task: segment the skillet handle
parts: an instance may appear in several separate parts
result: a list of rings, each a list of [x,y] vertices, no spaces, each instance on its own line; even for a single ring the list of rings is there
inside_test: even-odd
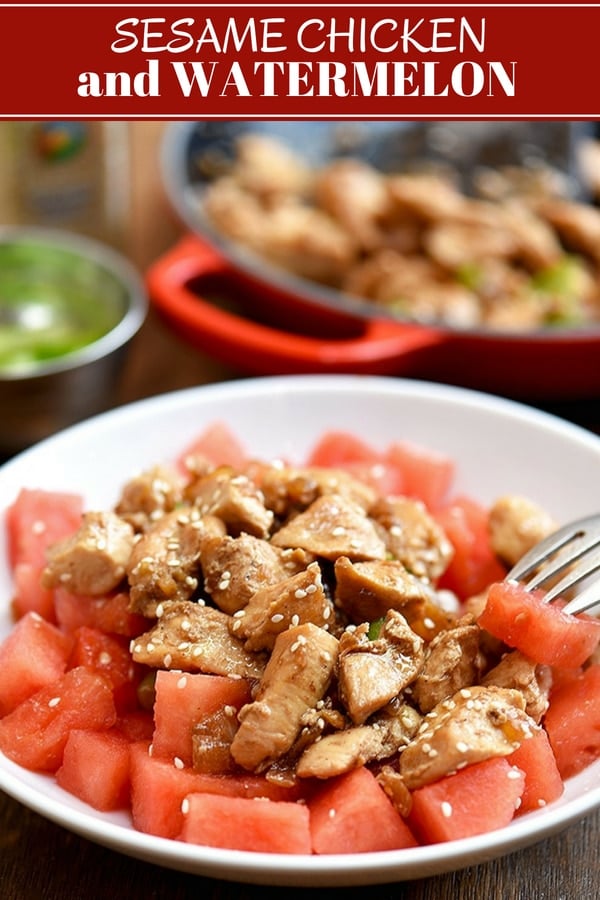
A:
[[[296,334],[256,322],[222,309],[190,290],[188,286],[193,279],[226,277],[231,275],[231,267],[217,251],[190,233],[150,266],[146,274],[146,282],[151,301],[159,313],[184,337],[202,350],[226,363],[262,374],[347,372],[374,374],[400,374],[409,366],[411,353],[435,346],[444,340],[444,336],[429,328],[374,318],[364,318],[363,333],[354,338],[328,339]]]

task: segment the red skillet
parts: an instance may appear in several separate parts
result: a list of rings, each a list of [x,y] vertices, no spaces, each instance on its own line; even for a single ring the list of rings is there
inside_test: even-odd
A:
[[[530,399],[564,400],[600,396],[600,327],[579,330],[551,329],[523,335],[417,325],[381,315],[370,305],[278,271],[246,255],[242,249],[216,236],[202,219],[199,156],[207,150],[232,155],[235,138],[242,129],[263,129],[295,141],[293,146],[306,147],[313,162],[333,154],[330,123],[179,123],[169,128],[164,148],[163,169],[169,199],[191,232],[150,267],[146,278],[152,303],[173,328],[201,350],[242,371],[254,374],[350,372],[399,375],[437,380]],[[405,134],[397,123],[368,123],[368,140],[351,148],[382,166],[376,151],[385,145],[385,152],[398,155],[397,141]],[[305,140],[291,133],[293,129],[302,129]]]

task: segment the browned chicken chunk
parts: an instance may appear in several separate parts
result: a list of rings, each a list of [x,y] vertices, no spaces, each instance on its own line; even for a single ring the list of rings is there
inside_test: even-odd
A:
[[[201,551],[201,561],[204,578],[204,589],[216,606],[231,615],[245,607],[256,592],[268,585],[278,583],[305,569],[312,559],[301,550],[287,550],[276,547],[271,543],[246,534],[234,538],[228,535],[205,543]]]
[[[535,663],[517,649],[506,654],[499,663],[484,676],[481,683],[485,685],[491,685],[518,690],[524,695],[526,705],[525,710],[535,722],[540,722],[549,705],[549,696],[552,683],[552,673],[549,667]]]
[[[480,647],[481,631],[478,625],[468,622],[458,622],[455,627],[437,634],[428,645],[422,670],[412,685],[412,695],[422,712],[428,713],[442,701],[456,693],[460,689],[478,683],[486,661]]]
[[[368,625],[364,624],[343,633],[339,642],[338,665],[338,685],[341,699],[353,722],[358,725],[362,724],[376,711],[380,709],[399,694],[419,673],[424,660],[423,640],[411,630],[403,616],[395,610],[390,610],[387,614],[378,637],[370,641],[368,634]]]
[[[183,479],[176,470],[166,466],[155,466],[130,480],[124,487],[115,509],[116,513],[133,524],[136,529],[143,530],[147,525],[167,512],[171,512],[182,501]]]
[[[267,538],[273,522],[273,512],[265,508],[263,494],[245,474],[238,474],[228,467],[221,467],[195,480],[185,490],[186,501],[198,508],[203,515],[212,515],[218,517],[225,523],[228,533],[236,536],[244,532],[260,538]]]
[[[260,588],[251,598],[247,606],[234,614],[231,625],[232,632],[245,643],[246,648],[250,650],[271,650],[278,634],[290,626],[311,622],[320,627],[327,629],[334,619],[333,605],[325,593],[319,563],[313,562],[303,571],[291,576],[284,581]]]
[[[334,636],[311,623],[288,628],[278,636],[253,702],[243,707],[239,714],[240,726],[231,745],[231,751],[236,763],[254,772],[263,770],[274,760],[288,752],[299,734],[306,711],[315,707],[325,694],[332,679],[337,658],[338,641]]]
[[[339,495],[332,494],[319,497],[303,512],[294,517],[272,536],[271,541],[274,546],[293,548],[300,548],[323,558],[333,560],[340,556],[346,556],[351,559],[384,559],[386,554],[385,545],[372,522],[361,507]]]
[[[402,563],[394,560],[362,561],[353,562],[343,554],[336,559],[334,568],[336,581],[335,592],[335,602],[354,623],[371,622],[384,616],[389,609],[400,610],[408,619],[419,616],[429,596],[428,586],[408,572]]]
[[[285,519],[295,513],[303,511],[320,496],[331,494],[342,496],[357,504],[367,511],[376,500],[376,493],[371,487],[355,478],[350,474],[342,470],[316,467],[298,468],[284,466],[269,466],[262,474],[260,482],[266,505],[281,519]]]
[[[495,553],[509,566],[514,566],[529,549],[558,528],[556,521],[538,504],[521,495],[504,495],[496,500],[489,510],[488,519],[491,545]]]
[[[391,757],[408,744],[418,729],[422,717],[409,705],[402,705],[394,715],[380,715],[370,724],[352,727],[326,735],[306,749],[297,763],[297,775],[302,778],[313,777],[324,779],[335,777],[367,763]]]
[[[131,641],[132,660],[152,667],[248,678],[260,678],[264,670],[266,657],[246,650],[241,642],[230,633],[228,616],[220,611],[192,601],[166,601],[157,608],[157,623],[151,630]]]
[[[130,606],[133,611],[152,617],[158,604],[168,600],[187,600],[197,591],[201,574],[200,565],[200,553],[204,542],[212,537],[224,534],[224,524],[214,516],[202,516],[193,508],[180,508],[159,518],[142,536],[136,544],[129,560],[127,571],[130,588]]]
[[[435,781],[464,767],[490,758],[509,755],[520,743],[533,735],[538,727],[525,711],[525,702],[519,691],[496,687],[473,686],[461,690],[435,707],[424,719],[416,736],[402,752],[399,762],[399,770],[408,788],[413,790]]]
[[[406,497],[381,498],[370,511],[370,516],[385,528],[385,539],[387,548],[394,558],[401,562],[408,571],[417,577],[433,583],[441,576],[448,566],[453,556],[453,547],[441,528],[422,502]]]
[[[112,512],[88,512],[83,515],[80,528],[72,535],[54,544],[47,552],[47,564],[42,574],[42,586],[47,589],[60,586],[75,594],[101,596],[110,593],[123,581],[134,544],[134,531],[130,524]]]

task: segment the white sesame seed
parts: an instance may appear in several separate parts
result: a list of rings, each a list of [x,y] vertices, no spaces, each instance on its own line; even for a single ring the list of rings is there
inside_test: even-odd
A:
[[[41,520],[37,520],[32,523],[31,529],[32,533],[39,535],[46,531],[46,523]]]
[[[435,623],[431,618],[427,617],[426,616],[423,620],[423,624],[426,628],[431,630],[435,628]]]
[[[189,632],[191,628],[191,624],[189,620],[185,619],[183,619],[180,624],[180,626],[181,630],[185,632]]]
[[[336,536],[340,536],[346,533],[346,529],[342,526],[336,526],[332,531],[332,535]]]
[[[278,613],[271,615],[271,622],[275,624],[277,624],[281,622],[284,618],[283,614]]]
[[[163,659],[163,663],[167,669],[170,667],[172,663],[172,655],[169,653],[167,653]]]
[[[465,753],[469,751],[469,747],[467,743],[463,741],[457,741],[456,746],[456,750],[461,753]]]
[[[159,618],[164,614],[164,607],[162,603],[159,603],[156,608],[155,613],[156,617]]]
[[[314,584],[309,584],[306,588],[306,594],[312,594],[316,592],[317,590],[317,585],[313,583]]]
[[[48,701],[48,707],[53,708],[57,706],[60,703],[61,699],[58,695],[57,697],[54,697]]]
[[[59,580],[63,583],[69,582],[72,578],[72,574],[67,572],[64,572],[66,573],[62,573],[59,577]]]
[[[99,656],[99,661],[101,665],[108,666],[112,661],[112,657],[110,653],[106,651],[102,651]]]
[[[291,625],[294,627],[298,626],[300,621],[298,614],[294,614],[291,619]]]
[[[521,775],[521,773],[519,769],[515,767],[511,767],[507,774],[507,777],[512,780],[516,780],[520,779]]]
[[[451,817],[453,813],[453,809],[451,804],[447,801],[442,801],[441,806],[441,811],[443,816],[447,818]]]
[[[183,815],[187,815],[189,813],[190,807],[189,799],[187,797],[185,798],[184,798],[181,804],[181,811]]]
[[[467,688],[462,688],[460,691],[460,695],[465,699],[467,699],[471,697],[471,691]]]
[[[233,613],[233,618],[241,618],[245,616],[246,615],[246,611],[245,609],[241,609]]]
[[[178,689],[184,689],[187,685],[187,680],[186,676],[181,676],[183,677],[179,678],[176,685]]]
[[[302,589],[297,589],[294,593],[294,597],[297,599],[304,599],[307,595],[307,594],[306,590]]]
[[[185,641],[178,643],[177,649],[181,651],[189,650],[190,646],[190,642],[186,641]]]
[[[337,812],[335,808],[331,808],[328,810],[328,814],[329,818],[333,818],[335,817]]]
[[[178,757],[174,757],[173,762],[175,768],[180,769],[180,770],[184,768],[184,762]]]

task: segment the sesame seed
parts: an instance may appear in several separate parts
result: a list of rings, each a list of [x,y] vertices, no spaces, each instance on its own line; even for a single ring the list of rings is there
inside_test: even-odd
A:
[[[178,650],[183,651],[188,650],[191,646],[189,641],[183,641],[178,644],[177,647]]]
[[[346,529],[342,526],[336,526],[332,531],[332,535],[336,536],[340,536],[346,533]]]
[[[225,715],[232,717],[236,715],[236,709],[234,706],[230,705],[225,705],[223,708]]]
[[[54,697],[48,701],[48,707],[53,708],[57,706],[60,703],[61,699],[58,695],[57,697]]]
[[[467,699],[471,697],[471,692],[468,688],[464,688],[460,690],[460,694],[463,698]]]
[[[189,814],[190,806],[189,798],[185,797],[182,802],[181,805],[181,811],[183,815],[185,815]]]
[[[178,689],[184,689],[187,685],[187,680],[186,676],[182,676],[177,682],[177,685],[176,685]]]
[[[172,663],[172,655],[169,653],[167,653],[163,659],[163,663],[167,669],[170,667]]]
[[[198,579],[190,575],[188,575],[185,579],[185,584],[189,587],[193,589],[197,587],[198,585]]]
[[[337,812],[335,808],[331,808],[328,810],[328,814],[329,818],[333,818],[336,816],[336,812]]]
[[[294,614],[291,619],[291,625],[294,627],[298,626],[300,621],[298,614]]]
[[[178,558],[173,558],[169,560],[167,560],[167,565],[171,568],[176,568],[181,566],[181,560]]]
[[[72,578],[72,574],[67,572],[64,572],[66,573],[62,573],[59,577],[59,580],[64,583],[69,582]]]
[[[465,753],[468,752],[469,748],[468,744],[466,742],[462,741],[458,741],[456,744],[456,750],[461,753]]]
[[[542,807],[546,806],[546,800],[545,800],[542,798],[541,798],[537,801],[537,805],[540,807]]]
[[[226,590],[229,588],[230,584],[230,579],[222,579],[218,584],[218,589],[221,590]]]
[[[423,619],[423,624],[426,628],[431,630],[435,628],[435,623],[431,618],[427,617]]]
[[[314,584],[309,584],[306,588],[306,594],[312,594],[316,592],[317,590],[317,585],[313,583]]]
[[[31,529],[32,533],[39,535],[46,531],[46,525],[44,521],[40,520],[37,520],[32,523]]]
[[[232,627],[231,627],[233,632],[237,632],[240,629],[242,624],[241,620],[238,619],[233,622]]]
[[[164,614],[164,607],[162,603],[159,603],[156,608],[155,613],[156,617],[159,618]]]
[[[155,648],[155,646],[153,643],[149,642],[146,646],[146,651],[147,653],[151,653],[154,652]]]
[[[331,608],[327,605],[323,610],[323,619],[326,621],[330,618],[331,614]]]
[[[180,770],[184,768],[184,762],[178,757],[174,757],[173,762],[175,768],[180,769]]]
[[[512,780],[516,780],[520,779],[521,775],[521,773],[519,769],[515,767],[511,767],[507,774],[507,777]]]
[[[241,609],[233,613],[233,618],[241,618],[246,615],[246,611],[245,609]]]
[[[112,657],[110,653],[106,651],[102,651],[99,656],[99,661],[101,665],[108,666],[112,661]]]
[[[441,804],[441,811],[443,816],[447,818],[451,817],[453,813],[453,809],[451,804],[447,801],[443,801]]]
[[[271,622],[275,624],[277,624],[281,622],[284,618],[283,614],[278,613],[271,615]]]
[[[307,595],[307,594],[306,590],[302,589],[297,589],[294,593],[294,597],[297,599],[304,599]]]

